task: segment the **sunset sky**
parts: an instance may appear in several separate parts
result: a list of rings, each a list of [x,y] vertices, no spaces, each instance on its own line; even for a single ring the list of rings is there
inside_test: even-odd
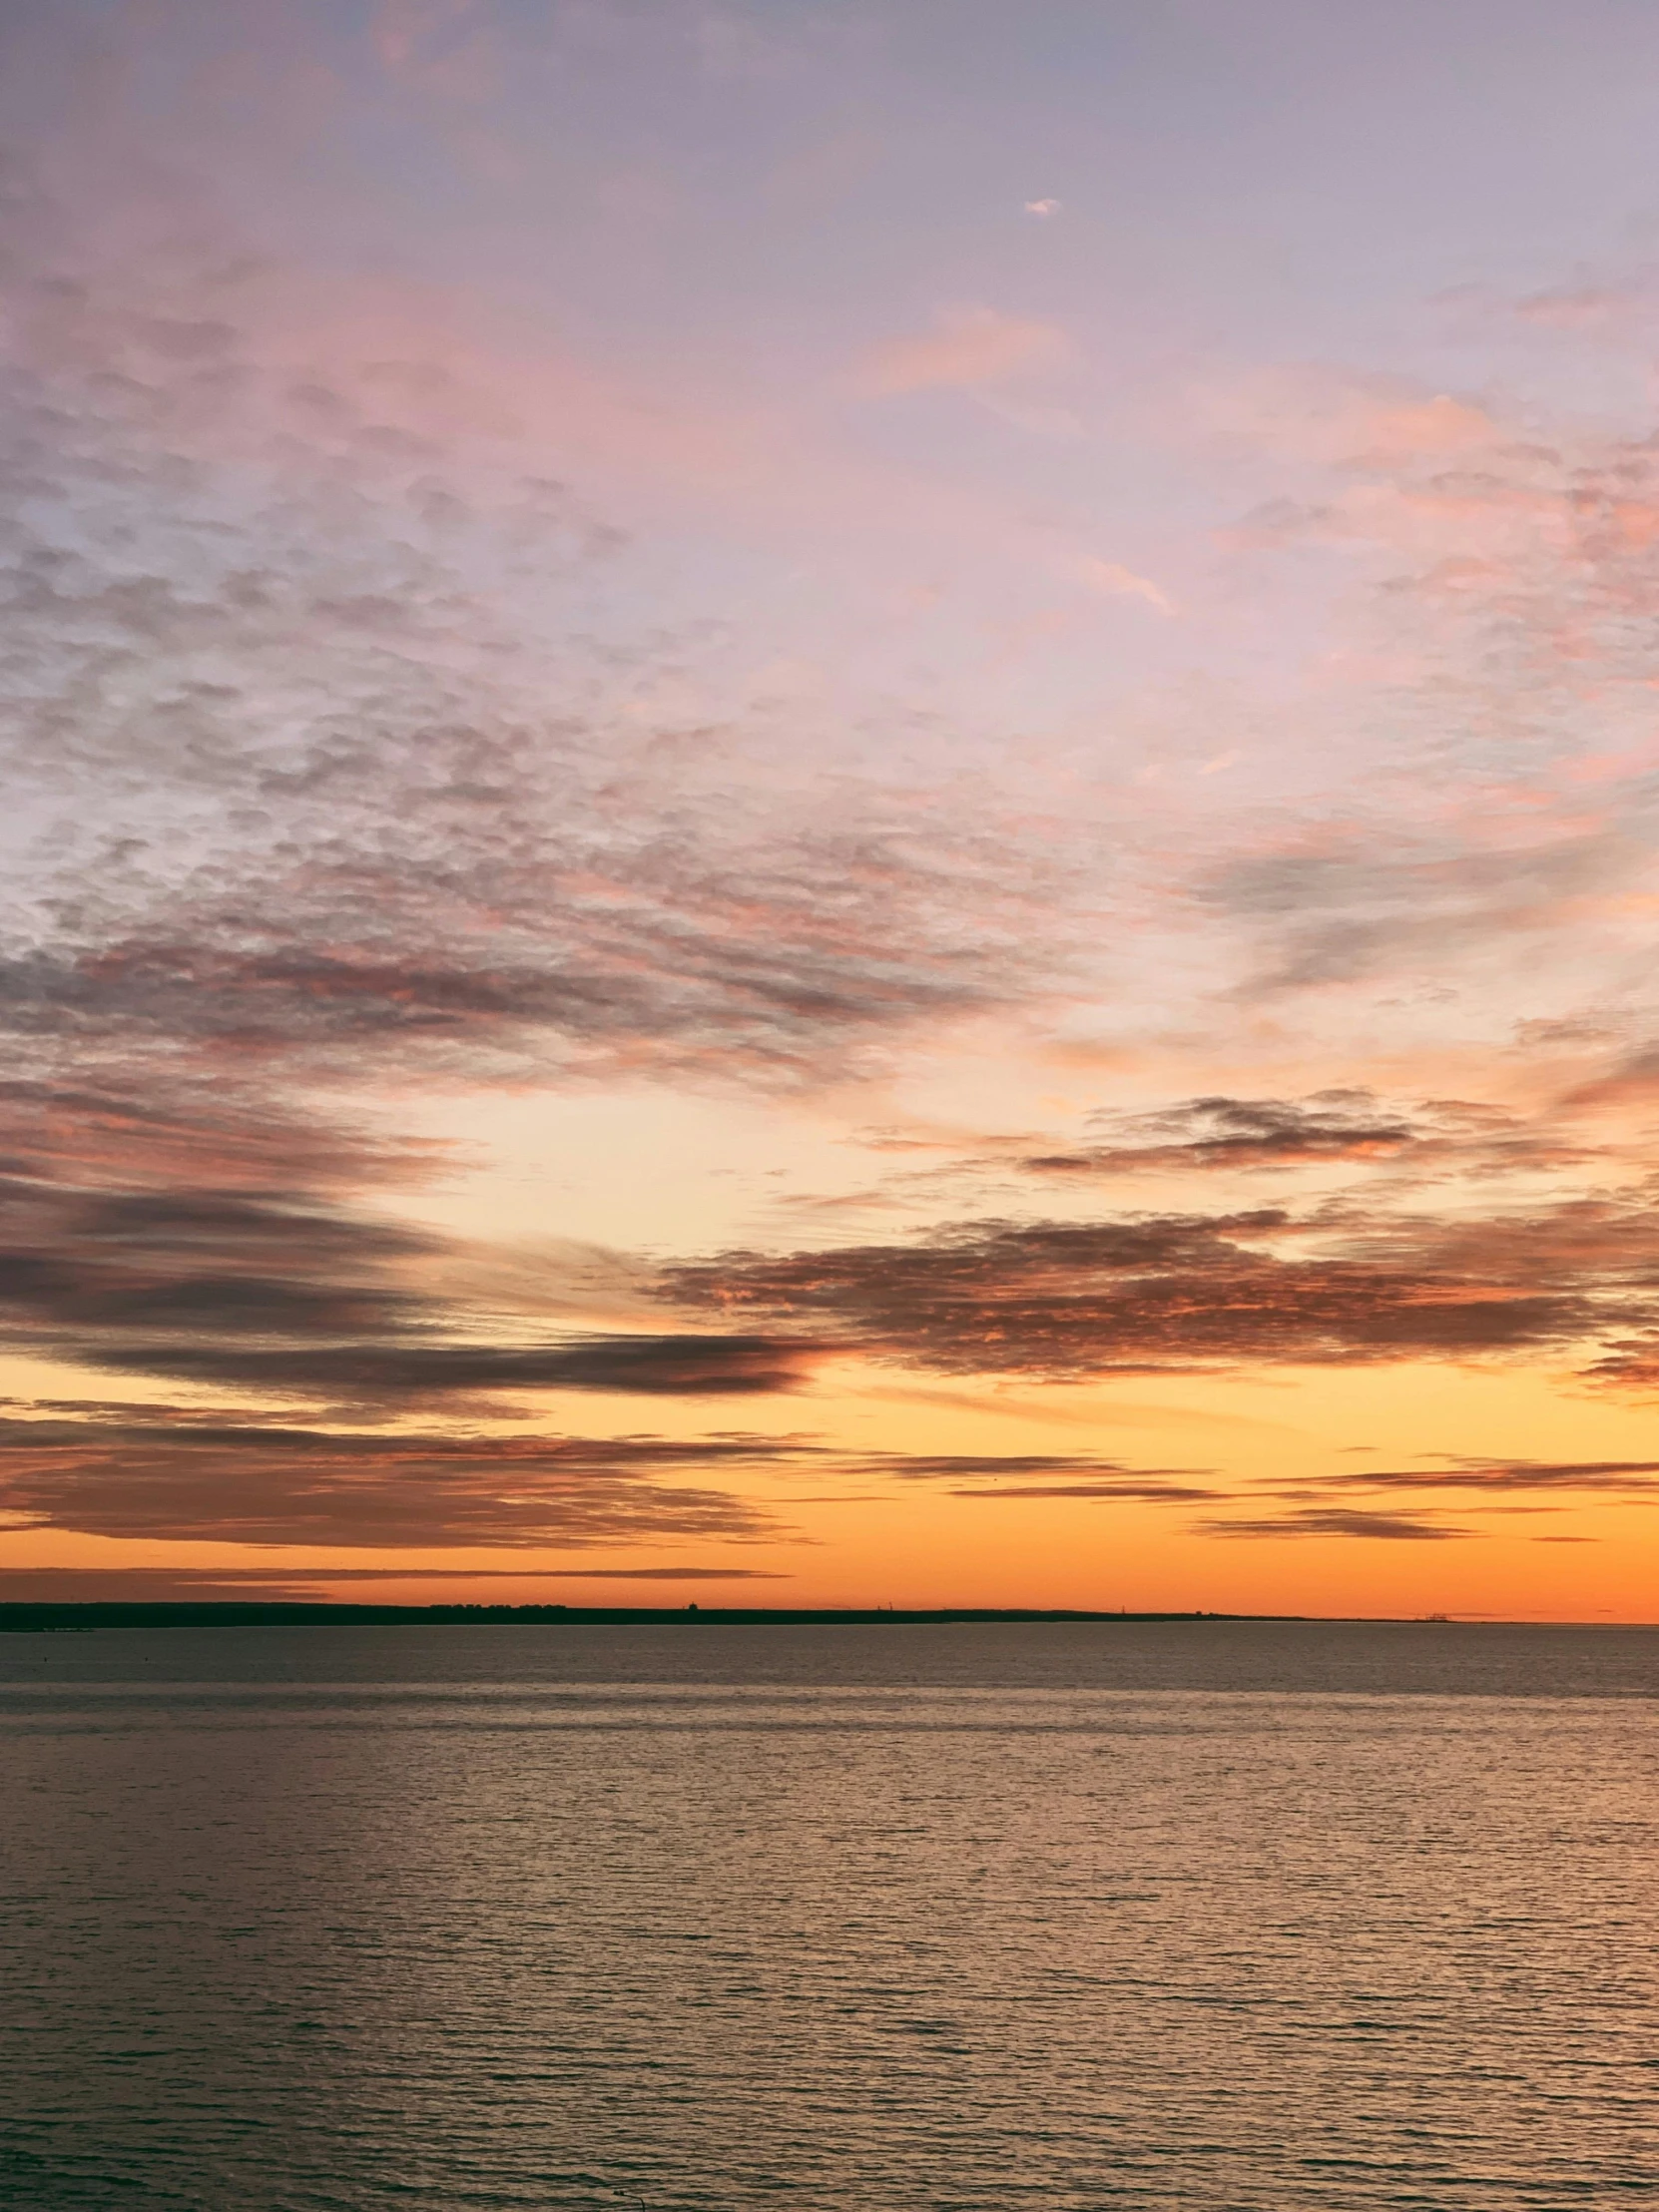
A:
[[[1022,1605],[1654,1620],[1659,1604],[1659,20],[1651,0],[9,0],[2,29],[5,671],[0,1596],[269,1595],[639,1603]]]

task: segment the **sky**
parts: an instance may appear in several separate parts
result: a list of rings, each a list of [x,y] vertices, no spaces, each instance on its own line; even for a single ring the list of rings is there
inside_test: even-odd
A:
[[[1659,1619],[1659,24],[1647,0],[6,0],[0,12],[0,498],[5,807],[0,810],[0,1597],[329,1596],[393,1601],[1069,1607],[1607,1621]]]

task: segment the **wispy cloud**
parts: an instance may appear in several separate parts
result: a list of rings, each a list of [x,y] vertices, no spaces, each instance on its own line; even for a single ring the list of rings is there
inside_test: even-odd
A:
[[[1442,1465],[1407,1469],[1369,1469],[1341,1478],[1347,1487],[1479,1493],[1546,1491],[1592,1494],[1640,1495],[1659,1490],[1659,1461],[1639,1460],[1537,1461],[1526,1460],[1488,1461],[1448,1458]]]
[[[1178,611],[1172,599],[1158,584],[1119,563],[1092,557],[1081,563],[1080,575],[1083,582],[1090,590],[1106,597],[1139,599],[1166,617],[1174,617]]]
[[[344,1596],[348,1602],[439,1604],[455,1601],[445,1585],[461,1582],[487,1591],[491,1583],[504,1580],[536,1591],[532,1598],[502,1597],[499,1603],[559,1603],[558,1590],[539,1585],[590,1582],[654,1585],[784,1581],[792,1578],[780,1570],[744,1566],[644,1564],[622,1568],[550,1566],[528,1562],[510,1567],[341,1566],[337,1564],[269,1566],[33,1567],[0,1566],[0,1603],[152,1602],[294,1602]],[[396,1585],[396,1597],[374,1585]]]
[[[774,1531],[769,1516],[726,1491],[684,1484],[685,1474],[756,1465],[766,1447],[755,1439],[714,1439],[692,1444],[638,1437],[603,1440],[547,1436],[369,1433],[275,1426],[264,1422],[42,1418],[0,1421],[0,1497],[19,1522],[109,1537],[391,1549],[464,1545],[580,1548],[688,1538],[754,1538]]]
[[[1197,1523],[1200,1533],[1221,1537],[1271,1539],[1298,1538],[1353,1538],[1410,1542],[1433,1542],[1466,1539],[1479,1533],[1474,1529],[1402,1514],[1341,1507],[1309,1507],[1274,1516],[1216,1516]]]
[[[16,1527],[69,1530],[109,1538],[406,1550],[449,1545],[575,1550],[713,1538],[750,1542],[782,1533],[773,1510],[730,1491],[703,1486],[708,1478],[807,1475],[854,1486],[872,1479],[944,1485],[956,1496],[1083,1497],[1177,1505],[1225,1494],[1176,1478],[1192,1470],[1136,1470],[1087,1454],[946,1455],[848,1449],[808,1436],[734,1432],[688,1438],[632,1434],[606,1438],[527,1433],[321,1428],[189,1408],[89,1402],[0,1414],[0,1508]]]
[[[1116,1140],[1085,1145],[1072,1151],[1028,1154],[1019,1163],[1030,1174],[1058,1177],[1267,1169],[1316,1163],[1395,1159],[1426,1140],[1415,1117],[1391,1114],[1367,1093],[1337,1091],[1305,1101],[1204,1097],[1147,1115],[1118,1117],[1109,1125]]]
[[[1570,1118],[1548,1112],[1530,1118],[1487,1104],[1459,1100],[1387,1101],[1365,1089],[1343,1087],[1296,1099],[1203,1096],[1140,1114],[1095,1113],[1087,1140],[1064,1150],[1007,1155],[1024,1173],[1048,1180],[1103,1181],[1154,1176],[1280,1175],[1293,1178],[1322,1169],[1354,1169],[1402,1192],[1420,1179],[1476,1181],[1598,1163],[1597,1147],[1574,1131]]]
[[[1065,331],[1051,322],[1005,314],[983,304],[942,312],[930,332],[894,340],[871,355],[863,371],[865,388],[876,393],[900,394],[932,389],[982,390],[1066,367],[1073,359],[1073,346]]]

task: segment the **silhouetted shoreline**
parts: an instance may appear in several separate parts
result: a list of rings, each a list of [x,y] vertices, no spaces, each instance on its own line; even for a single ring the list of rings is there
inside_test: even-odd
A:
[[[661,1626],[880,1625],[1021,1622],[1176,1622],[1299,1619],[1305,1616],[1239,1615],[1195,1611],[1157,1612],[954,1608],[937,1610],[725,1608],[694,1605],[647,1608],[463,1604],[411,1606],[292,1601],[68,1601],[0,1603],[0,1632],[39,1632],[65,1629],[199,1627],[394,1625],[616,1625]]]

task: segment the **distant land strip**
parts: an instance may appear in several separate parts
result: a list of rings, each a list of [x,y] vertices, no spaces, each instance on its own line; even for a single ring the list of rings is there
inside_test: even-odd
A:
[[[1152,1612],[963,1608],[920,1610],[878,1608],[803,1609],[704,1607],[694,1604],[676,1608],[577,1607],[554,1604],[435,1604],[426,1606],[288,1601],[107,1601],[0,1603],[0,1632],[185,1627],[446,1625],[675,1626],[870,1625],[1023,1622],[1133,1622],[1298,1619],[1304,1616],[1225,1614],[1199,1611]]]

